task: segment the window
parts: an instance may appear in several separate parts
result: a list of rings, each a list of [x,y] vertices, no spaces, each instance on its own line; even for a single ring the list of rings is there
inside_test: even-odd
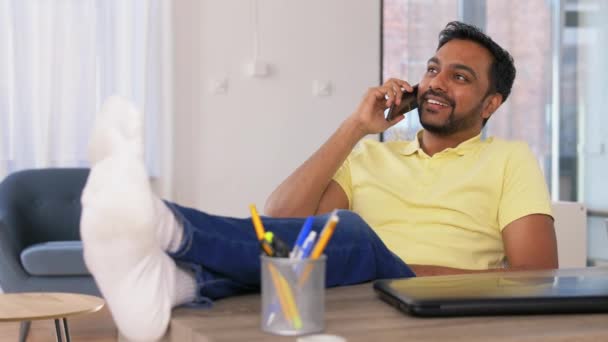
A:
[[[604,215],[608,212],[608,182],[603,175],[608,169],[608,140],[604,131],[608,125],[604,110],[607,101],[605,77],[608,73],[607,53],[603,48],[608,42],[607,16],[608,3],[601,0],[536,0],[520,1],[498,0],[432,0],[428,1],[410,0],[383,0],[382,20],[382,80],[395,77],[415,82],[421,78],[427,59],[434,54],[437,42],[437,35],[447,22],[454,20],[464,21],[478,26],[513,55],[517,70],[517,76],[510,97],[489,120],[483,134],[509,139],[526,141],[538,158],[554,200],[583,201],[593,214]],[[592,218],[589,226],[591,258],[608,259],[608,241],[603,220]],[[412,112],[401,123],[385,132],[383,139],[411,139],[420,127],[417,113]]]
[[[146,160],[151,175],[159,175],[159,145],[162,141],[159,121],[164,99],[162,85],[163,67],[162,30],[169,29],[161,15],[160,0],[144,1],[72,0],[56,2],[28,0],[0,1],[0,178],[11,172],[27,168],[88,166],[86,147],[94,116],[105,99],[112,95],[120,95],[134,102],[138,109],[146,113]]]

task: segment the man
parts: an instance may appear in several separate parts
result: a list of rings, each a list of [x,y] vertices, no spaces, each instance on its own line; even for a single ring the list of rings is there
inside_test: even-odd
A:
[[[490,139],[480,142],[480,131],[494,111],[507,99],[516,75],[511,55],[474,27],[453,21],[440,34],[437,54],[429,59],[426,72],[419,84],[418,96],[420,121],[424,129],[417,136],[415,141],[383,144],[367,142],[338,170],[357,142],[366,135],[382,132],[403,118],[388,123],[383,120],[384,103],[380,100],[387,92],[391,97],[385,106],[401,99],[402,89],[413,91],[408,82],[392,79],[379,88],[371,88],[360,107],[313,156],[298,169],[272,194],[267,203],[266,212],[273,216],[301,216],[326,212],[334,208],[352,209],[363,217],[375,230],[390,249],[405,260],[417,275],[446,274],[468,271],[500,267],[506,254],[509,270],[557,266],[556,246],[549,199],[543,178],[532,154],[526,145]],[[414,265],[418,262],[434,264],[430,265]]]
[[[327,213],[335,208],[348,209],[339,212],[340,224],[326,249],[328,286],[354,284],[380,278],[486,271],[499,268],[506,259],[508,266],[499,270],[557,268],[556,245],[546,187],[534,158],[524,145],[479,137],[483,124],[509,95],[515,72],[510,56],[489,38],[471,26],[453,22],[441,33],[439,47],[419,85],[420,118],[424,128],[413,142],[383,144],[363,142],[360,149],[350,152],[363,136],[383,131],[403,118],[386,123],[382,112],[394,102],[399,103],[403,91],[412,91],[411,85],[404,81],[393,79],[368,91],[358,108],[316,153],[293,173],[269,198],[266,208],[268,214],[283,218],[263,218],[265,227],[292,245],[303,221],[300,217],[316,214],[313,229],[319,231],[327,218]],[[106,300],[120,331],[133,340],[153,340],[163,335],[169,322],[172,307],[186,303],[204,303],[219,298],[259,289],[259,246],[250,220],[214,216],[157,199],[150,190],[142,159],[142,116],[121,99],[110,99],[98,116],[90,144],[92,169],[82,196],[81,234],[84,246],[85,260]]]

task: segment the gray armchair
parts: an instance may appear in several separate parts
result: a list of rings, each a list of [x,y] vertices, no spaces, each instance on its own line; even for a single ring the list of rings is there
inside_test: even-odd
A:
[[[0,286],[4,292],[68,292],[99,295],[99,291],[84,264],[79,232],[79,223],[81,211],[80,196],[89,173],[88,169],[57,168],[30,170],[16,172],[5,178],[0,185]]]
[[[79,224],[81,212],[80,197],[89,173],[89,169],[64,168],[29,170],[16,172],[5,178],[0,185],[0,288],[5,292],[67,292],[100,295],[98,288],[85,266],[79,232]],[[25,341],[30,327],[30,321],[22,322],[19,341]],[[67,336],[67,321],[64,320],[65,328]]]

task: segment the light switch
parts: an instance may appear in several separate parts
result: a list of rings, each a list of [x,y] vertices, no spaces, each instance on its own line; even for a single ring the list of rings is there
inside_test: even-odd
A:
[[[245,66],[246,74],[250,77],[266,77],[269,75],[270,71],[270,67],[268,63],[256,60],[246,64]]]

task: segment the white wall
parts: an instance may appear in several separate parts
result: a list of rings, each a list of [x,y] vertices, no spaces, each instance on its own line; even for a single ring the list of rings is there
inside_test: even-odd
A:
[[[217,214],[247,216],[249,203],[255,203],[261,211],[266,198],[275,187],[324,142],[344,118],[354,111],[367,87],[378,85],[380,70],[380,2],[365,0],[258,0],[259,57],[270,64],[271,74],[264,78],[247,77],[243,66],[253,58],[252,0],[182,0],[174,2],[174,150],[174,201]],[[330,97],[315,97],[312,93],[312,80],[330,80],[333,88]],[[227,79],[227,91],[223,94],[214,94],[208,88],[213,79]]]

